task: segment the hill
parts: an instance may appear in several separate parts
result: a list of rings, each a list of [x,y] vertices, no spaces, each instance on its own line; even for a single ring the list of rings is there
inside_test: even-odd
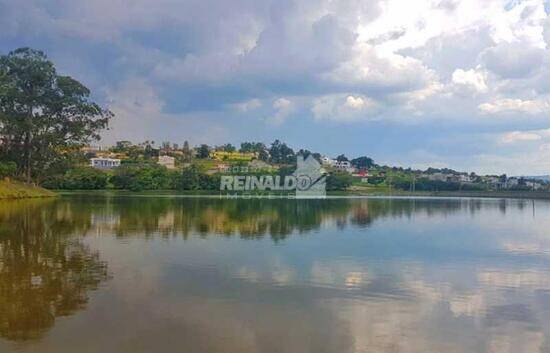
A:
[[[5,180],[0,180],[0,199],[13,199],[32,198],[36,198],[51,197],[56,196],[56,194],[48,190],[38,187],[15,181]]]
[[[536,180],[550,182],[550,175],[544,175],[542,176],[524,176],[523,178],[531,180]]]

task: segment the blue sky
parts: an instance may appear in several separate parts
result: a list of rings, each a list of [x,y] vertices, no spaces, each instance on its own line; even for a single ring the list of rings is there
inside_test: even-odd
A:
[[[94,98],[117,114],[110,131],[104,132],[103,144],[125,139],[218,144],[257,140],[269,143],[278,137],[296,148],[306,148],[329,155],[370,156],[380,163],[417,167],[446,167],[482,173],[550,174],[550,30],[549,5],[541,0],[510,1],[480,0],[180,0],[34,0],[16,1],[0,0],[0,52],[5,53],[23,45],[44,50],[62,73],[75,77],[93,90]]]

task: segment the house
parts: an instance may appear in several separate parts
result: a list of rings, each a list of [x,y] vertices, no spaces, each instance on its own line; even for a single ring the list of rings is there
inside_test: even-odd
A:
[[[533,180],[527,180],[525,183],[525,185],[529,188],[533,190],[538,190],[542,188],[543,186],[540,182]]]
[[[321,161],[322,165],[331,166],[333,165],[335,161],[329,157],[325,156],[323,156],[322,158],[321,156]]]
[[[461,183],[470,183],[472,182],[472,178],[467,174],[462,174],[458,175],[458,181]]]
[[[353,176],[364,178],[368,178],[370,176],[368,172],[369,171],[365,169],[361,169],[357,171],[356,170],[353,174]]]
[[[112,169],[120,166],[121,162],[121,160],[120,159],[108,158],[91,158],[90,161],[90,166],[94,168],[101,169]]]
[[[519,186],[519,179],[517,178],[512,177],[512,178],[507,179],[506,184],[506,188],[513,188]]]
[[[442,173],[438,172],[439,173],[430,174],[428,177],[429,180],[434,181],[438,181],[447,182],[453,176],[451,175]]]
[[[342,171],[344,171],[350,173],[354,173],[356,170],[351,164],[349,161],[338,161],[334,160],[333,162],[334,162],[332,166],[336,169]]]
[[[175,158],[170,156],[163,155],[158,157],[158,164],[162,166],[164,166],[168,169],[175,169]]]
[[[83,154],[94,155],[94,157],[97,153],[102,151],[101,147],[99,146],[95,146],[89,145],[91,146],[85,146],[80,149],[80,150]]]

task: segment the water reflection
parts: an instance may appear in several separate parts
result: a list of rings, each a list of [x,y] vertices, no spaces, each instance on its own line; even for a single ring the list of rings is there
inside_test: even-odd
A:
[[[317,230],[332,224],[342,228],[348,226],[367,227],[378,218],[410,218],[416,215],[423,215],[427,217],[445,217],[461,211],[474,214],[482,209],[498,209],[504,216],[511,202],[514,209],[530,207],[530,201],[502,200],[487,203],[480,199],[433,199],[429,201],[412,199],[385,199],[365,200],[343,199],[314,200],[253,199],[175,198],[105,197],[81,196],[62,201],[76,214],[91,221],[91,225],[97,229],[115,232],[118,237],[134,236],[175,235],[186,237],[192,234],[211,235],[238,235],[243,238],[258,238],[269,236],[275,241],[283,239],[294,233],[302,234]]]
[[[328,352],[550,352],[550,203],[538,201],[462,199],[427,199],[230,200],[224,199],[74,196],[48,202],[12,204],[0,208],[0,336],[0,351],[73,353],[85,347],[88,352]],[[55,316],[72,314],[71,319],[54,326]],[[107,262],[113,279],[107,280]],[[100,291],[90,291],[105,282]]]
[[[47,201],[15,201],[0,203],[0,336],[13,340],[25,340],[37,338],[54,325],[56,317],[70,315],[85,308],[88,298],[87,293],[91,290],[96,289],[100,282],[107,278],[106,264],[100,261],[97,252],[93,252],[76,239],[67,238],[77,229],[81,229],[86,223],[82,224],[70,214],[65,213],[63,207],[52,207],[52,203]]]

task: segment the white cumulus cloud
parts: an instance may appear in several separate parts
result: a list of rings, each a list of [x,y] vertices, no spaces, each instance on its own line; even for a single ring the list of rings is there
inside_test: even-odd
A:
[[[550,103],[545,100],[533,100],[511,99],[507,98],[505,99],[499,99],[492,102],[486,103],[481,104],[478,106],[481,111],[488,114],[496,114],[506,112],[515,112],[531,114],[535,114],[542,113],[550,111]]]

